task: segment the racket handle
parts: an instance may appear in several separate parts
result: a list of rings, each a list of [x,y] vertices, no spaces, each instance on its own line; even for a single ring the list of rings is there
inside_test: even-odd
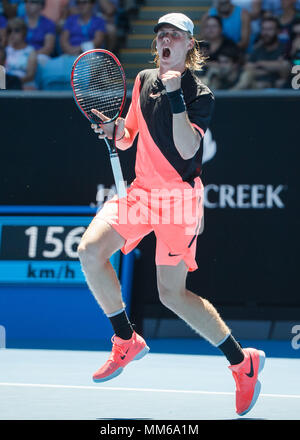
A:
[[[111,155],[110,153],[110,157],[113,173],[115,182],[117,189],[117,191],[119,198],[127,196],[127,192],[120,163],[119,158],[117,153],[112,153]]]

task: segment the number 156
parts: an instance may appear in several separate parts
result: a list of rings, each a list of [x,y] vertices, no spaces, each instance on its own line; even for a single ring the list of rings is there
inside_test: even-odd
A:
[[[45,244],[54,246],[52,250],[43,250],[42,255],[46,258],[57,258],[64,251],[69,258],[78,258],[77,250],[74,249],[74,245],[77,245],[76,249],[81,239],[81,237],[85,230],[85,227],[77,227],[73,229],[64,237],[58,237],[58,235],[64,234],[65,228],[61,226],[49,226],[47,229],[45,239]],[[31,258],[35,258],[37,253],[38,235],[38,226],[33,226],[25,230],[25,234],[29,237],[28,256]]]

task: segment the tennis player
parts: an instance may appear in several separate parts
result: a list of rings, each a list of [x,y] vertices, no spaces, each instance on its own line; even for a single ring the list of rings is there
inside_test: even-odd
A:
[[[109,259],[119,249],[125,254],[134,249],[144,236],[154,231],[156,238],[156,250],[157,284],[160,301],[175,313],[200,335],[223,352],[230,363],[229,367],[236,383],[236,410],[239,415],[244,415],[254,406],[260,391],[258,376],[264,365],[265,353],[253,348],[242,348],[232,335],[230,330],[210,301],[186,289],[187,274],[198,267],[195,259],[197,238],[202,227],[203,213],[203,186],[201,181],[202,141],[211,118],[214,105],[214,95],[193,72],[202,68],[204,60],[196,47],[193,35],[194,23],[186,16],[180,13],[170,13],[160,18],[154,29],[155,34],[154,45],[156,68],[144,70],[137,75],[133,89],[131,104],[125,119],[119,118],[116,122],[116,144],[119,149],[125,150],[131,147],[138,133],[138,139],[135,169],[136,177],[127,190],[127,196],[119,199],[117,195],[105,203],[93,220],[83,236],[78,248],[79,257],[89,286],[100,306],[111,322],[114,331],[112,351],[107,362],[92,376],[95,382],[107,381],[119,375],[129,362],[143,357],[149,350],[145,340],[135,332],[126,312],[118,279]],[[101,140],[105,136],[112,138],[114,123],[91,125]],[[94,112],[103,122],[107,118],[97,108]]]

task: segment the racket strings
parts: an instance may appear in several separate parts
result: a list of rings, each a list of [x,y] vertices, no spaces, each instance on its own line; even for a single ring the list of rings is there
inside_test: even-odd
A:
[[[90,110],[95,108],[102,112],[110,119],[114,119],[118,114],[124,99],[124,92],[125,80],[120,68],[114,59],[110,56],[101,52],[97,53],[87,54],[80,59],[76,65],[73,74],[73,84],[75,95],[80,106],[87,115],[93,119],[99,119]]]

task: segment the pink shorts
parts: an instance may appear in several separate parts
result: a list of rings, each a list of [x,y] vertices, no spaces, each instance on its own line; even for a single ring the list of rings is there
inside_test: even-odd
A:
[[[156,250],[155,259],[156,265],[165,265],[176,266],[180,261],[184,260],[190,272],[196,270],[198,266],[195,259],[197,238],[202,231],[203,217],[203,186],[200,178],[196,178],[194,188],[190,188],[166,190],[147,190],[141,187],[134,181],[127,190],[127,196],[119,199],[117,195],[105,202],[102,208],[97,214],[94,220],[101,219],[109,224],[125,239],[125,243],[121,250],[125,255],[136,247],[143,237],[154,231],[156,238]]]

